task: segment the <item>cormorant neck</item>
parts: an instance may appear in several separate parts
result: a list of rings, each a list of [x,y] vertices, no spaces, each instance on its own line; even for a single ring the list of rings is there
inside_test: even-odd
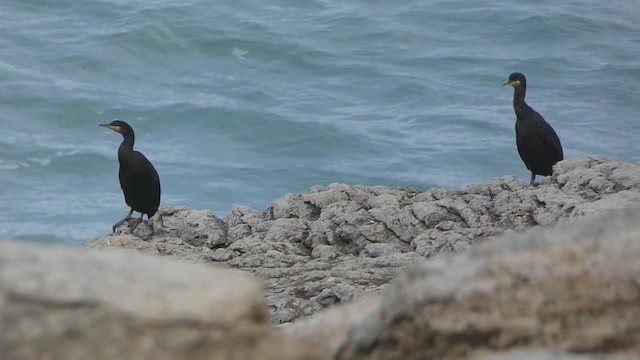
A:
[[[525,109],[529,107],[528,106],[525,101],[526,88],[524,87],[517,87],[519,88],[514,88],[513,105],[515,111],[517,115]]]
[[[133,148],[135,139],[133,135],[133,134],[125,136],[124,137],[124,138],[118,149],[118,157],[120,161],[124,155],[133,151]]]

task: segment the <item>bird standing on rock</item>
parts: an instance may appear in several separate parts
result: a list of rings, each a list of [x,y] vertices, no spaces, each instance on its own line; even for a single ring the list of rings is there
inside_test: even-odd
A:
[[[520,156],[529,171],[531,171],[531,178],[530,185],[535,186],[539,185],[535,181],[536,175],[548,176],[552,174],[552,166],[563,159],[563,149],[559,138],[554,130],[548,122],[525,102],[526,88],[526,79],[523,73],[512,73],[503,86],[509,85],[514,88],[513,107],[517,118],[515,126],[517,148]]]
[[[158,210],[160,202],[161,192],[159,175],[150,161],[140,152],[133,150],[135,139],[134,132],[131,126],[124,121],[116,120],[108,124],[100,124],[100,126],[110,129],[119,133],[123,136],[123,140],[118,149],[119,171],[119,180],[125,199],[126,204],[131,208],[127,216],[121,221],[114,225],[113,230],[114,230],[123,223],[134,220],[134,229],[142,220],[145,213],[148,219],[152,217]],[[133,219],[132,215],[134,211],[141,213],[140,219]]]

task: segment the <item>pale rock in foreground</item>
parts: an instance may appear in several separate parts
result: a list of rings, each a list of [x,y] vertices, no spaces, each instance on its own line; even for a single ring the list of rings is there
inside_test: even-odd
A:
[[[258,282],[249,275],[238,271],[185,263],[122,251],[101,252],[1,241],[0,247],[0,357],[7,360],[20,359],[110,360],[115,359],[213,359],[222,358],[245,359],[327,359],[327,355],[310,344],[285,338],[264,322],[267,316],[261,288]]]
[[[213,262],[252,272],[263,278],[272,320],[277,323],[285,323],[313,313],[338,303],[345,303],[382,289],[404,268],[444,252],[459,252],[474,244],[500,236],[506,232],[521,231],[533,226],[548,226],[574,218],[625,208],[640,202],[640,166],[598,157],[586,157],[557,163],[553,177],[543,178],[541,186],[530,188],[520,179],[510,176],[495,179],[489,183],[470,185],[461,190],[434,188],[422,192],[416,189],[334,184],[324,187],[314,187],[306,194],[289,194],[275,201],[263,213],[243,206],[235,207],[222,221],[209,212],[180,207],[168,207],[160,210],[160,214],[131,232],[125,225],[117,234],[102,236],[84,243],[86,248],[127,248],[150,254],[171,256],[194,262]]]
[[[459,254],[444,254],[414,267],[399,275],[378,297],[365,299],[331,309],[284,327],[288,335],[322,344],[337,359],[539,359],[640,359],[640,209],[629,209],[566,224],[558,228],[536,229],[490,241]]]

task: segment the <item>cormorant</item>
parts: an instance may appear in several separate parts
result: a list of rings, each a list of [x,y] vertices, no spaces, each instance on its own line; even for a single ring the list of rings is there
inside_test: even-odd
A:
[[[141,213],[140,218],[135,221],[135,225],[139,224],[142,220],[145,213],[149,219],[158,211],[160,200],[161,192],[159,175],[150,161],[141,153],[133,149],[135,139],[134,132],[131,126],[123,121],[116,120],[108,124],[100,124],[100,126],[108,128],[119,133],[123,136],[123,140],[118,149],[119,169],[119,179],[122,190],[124,194],[126,204],[131,208],[127,216],[113,227],[114,231],[121,224],[126,221],[130,221],[134,211]]]
[[[552,174],[552,167],[559,161],[563,160],[563,151],[561,143],[556,133],[549,123],[547,123],[543,117],[525,102],[526,88],[526,77],[521,73],[512,73],[502,86],[510,85],[514,88],[513,107],[517,118],[515,126],[517,148],[520,156],[529,171],[531,171],[531,178],[530,185],[536,186],[535,178],[536,174],[544,176],[548,176]]]

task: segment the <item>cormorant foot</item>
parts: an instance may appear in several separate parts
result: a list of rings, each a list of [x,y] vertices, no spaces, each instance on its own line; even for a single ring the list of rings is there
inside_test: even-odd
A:
[[[141,222],[143,222],[142,218],[125,217],[125,218],[119,221],[112,226],[112,233],[116,233],[114,232],[121,226],[126,223],[127,223],[132,232]]]
[[[532,187],[538,187],[539,185],[539,183],[534,181],[533,181],[528,184]]]
[[[128,220],[129,219],[125,218],[115,223],[112,227],[112,233],[115,233],[116,229],[117,229],[121,226],[126,222],[128,222]]]

